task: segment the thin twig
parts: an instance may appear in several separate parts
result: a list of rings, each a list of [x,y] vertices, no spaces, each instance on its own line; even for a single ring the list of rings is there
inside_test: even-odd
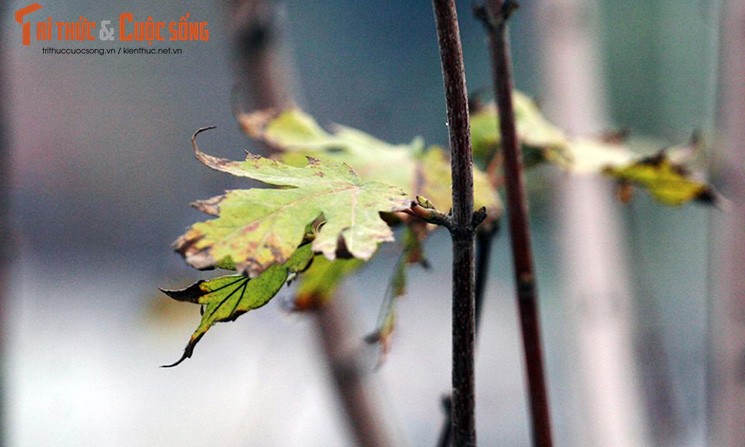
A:
[[[517,295],[528,380],[529,397],[534,445],[541,447],[550,447],[552,442],[547,390],[544,374],[535,276],[533,263],[523,175],[522,157],[517,138],[512,96],[513,84],[506,21],[517,5],[510,1],[495,0],[476,9],[476,15],[484,24],[487,32],[492,65],[495,92],[499,113],[499,122],[504,160],[504,172],[510,231]]]
[[[468,107],[462,49],[454,0],[432,0],[439,44],[446,98],[451,154],[452,198],[453,204],[451,234],[453,249],[452,285],[453,289],[452,341],[453,345],[452,396],[452,425],[454,444],[460,446],[476,446],[475,421],[475,390],[474,367],[475,335],[475,302],[473,200],[473,172]]]
[[[479,229],[476,235],[476,267],[475,290],[475,313],[476,335],[478,337],[482,316],[484,296],[489,275],[489,271],[491,252],[493,242],[499,230],[499,221],[493,223],[491,227],[485,230]]]
[[[447,395],[442,398],[442,404],[443,410],[446,416],[436,446],[439,447],[447,447],[451,446],[453,442],[452,431],[452,395]]]

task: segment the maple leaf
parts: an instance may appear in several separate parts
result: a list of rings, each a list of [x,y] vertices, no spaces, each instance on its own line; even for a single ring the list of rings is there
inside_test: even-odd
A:
[[[535,103],[528,96],[514,91],[514,107],[518,138],[521,145],[525,166],[529,168],[547,162],[573,174],[606,175],[619,181],[620,195],[626,200],[630,199],[630,188],[632,184],[646,189],[655,200],[666,205],[679,205],[695,200],[699,202],[721,206],[722,199],[711,186],[695,179],[681,160],[700,149],[700,141],[695,138],[692,147],[674,148],[649,156],[634,150],[634,144],[623,141],[625,137],[616,135],[612,138],[602,137],[570,137],[544,117]],[[475,160],[484,166],[489,165],[490,174],[498,175],[499,170],[493,163],[498,157],[501,142],[498,127],[498,116],[496,106],[492,103],[479,107],[471,116],[471,134]]]
[[[196,136],[202,129],[192,137],[196,158],[210,168],[237,176],[250,178],[280,188],[237,190],[228,191],[223,195],[194,203],[196,208],[217,218],[192,225],[174,244],[175,249],[182,254],[188,263],[198,269],[214,268],[222,263],[232,263],[239,272],[245,272],[251,277],[255,277],[273,265],[287,261],[306,236],[309,225],[313,224],[312,251],[323,253],[329,259],[336,259],[337,252],[365,260],[372,256],[380,242],[393,240],[392,231],[379,215],[408,209],[412,201],[399,187],[379,182],[361,180],[351,167],[344,163],[322,162],[309,156],[305,167],[296,167],[251,154],[242,162],[217,158],[201,152],[196,144]]]
[[[266,270],[254,279],[242,274],[224,276],[208,280],[201,280],[185,289],[173,290],[161,290],[175,300],[200,304],[202,308],[202,316],[200,324],[191,337],[180,359],[166,367],[173,367],[191,357],[195,347],[208,330],[217,322],[233,321],[241,315],[251,310],[264,306],[275,296],[291,275],[298,273],[306,269],[313,259],[313,253],[310,245],[306,244],[295,251],[288,261],[282,264],[276,264]]]
[[[422,138],[416,138],[408,144],[390,144],[357,129],[336,125],[333,133],[325,131],[312,117],[297,109],[277,110],[270,109],[237,116],[238,121],[247,134],[280,152],[279,158],[288,164],[299,165],[308,156],[345,163],[353,167],[360,177],[369,181],[379,181],[398,186],[412,195],[427,197],[438,209],[448,211],[452,205],[450,163],[447,152],[437,145],[426,148]],[[502,206],[499,198],[484,172],[474,168],[474,205],[476,209],[486,207],[488,219],[495,220],[502,216]]]

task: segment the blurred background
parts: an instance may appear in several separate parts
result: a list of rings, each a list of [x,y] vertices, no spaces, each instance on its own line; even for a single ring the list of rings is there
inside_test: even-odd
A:
[[[3,160],[8,193],[2,198],[7,214],[2,223],[7,254],[4,285],[2,441],[7,446],[344,446],[353,444],[312,318],[286,312],[281,304],[291,296],[286,290],[268,306],[233,323],[214,326],[190,359],[175,369],[158,368],[177,359],[199,319],[197,306],[169,302],[156,288],[181,288],[205,276],[185,265],[169,244],[201,215],[187,204],[242,184],[203,167],[193,158],[188,139],[196,128],[216,124],[219,129],[203,136],[204,149],[215,155],[237,159],[254,144],[242,135],[232,115],[236,103],[235,22],[240,2],[168,1],[46,1],[34,21],[50,16],[60,20],[116,18],[125,9],[142,18],[173,21],[186,14],[209,23],[210,41],[155,44],[184,50],[180,55],[44,55],[39,41],[25,48],[12,14],[29,2],[10,1],[3,9]],[[706,446],[706,370],[710,223],[723,219],[720,211],[697,205],[662,207],[640,192],[628,206],[617,203],[608,181],[570,181],[548,169],[531,178],[530,200],[551,402],[557,446]],[[713,136],[719,71],[720,9],[718,2],[664,0],[524,2],[510,24],[517,87],[538,99],[552,118],[577,135],[621,128],[659,140],[659,146],[686,143],[695,129]],[[295,101],[325,125],[334,122],[356,127],[391,142],[402,143],[419,134],[434,145],[448,142],[441,72],[431,5],[427,2],[285,1],[279,5],[281,75],[289,84]],[[427,244],[432,270],[411,269],[409,293],[399,304],[398,327],[387,362],[375,371],[376,351],[363,345],[360,338],[374,328],[396,250],[385,246],[365,270],[346,284],[343,297],[356,350],[370,363],[368,381],[394,445],[434,446],[443,417],[440,399],[450,386],[449,237],[440,231]],[[494,247],[477,364],[478,432],[481,445],[528,446],[530,441],[509,248],[505,234]],[[470,2],[458,2],[469,91],[490,90],[491,80],[483,30],[470,12]],[[58,48],[103,46],[98,43],[53,43]]]

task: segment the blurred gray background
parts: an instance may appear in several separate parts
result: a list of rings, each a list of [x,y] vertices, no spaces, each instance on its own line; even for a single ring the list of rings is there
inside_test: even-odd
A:
[[[201,166],[192,156],[188,138],[197,127],[218,125],[202,142],[211,154],[238,159],[253,144],[241,134],[232,116],[231,37],[227,30],[229,8],[222,2],[186,1],[74,1],[42,3],[41,13],[72,20],[83,14],[95,21],[129,10],[139,16],[172,21],[190,11],[192,19],[209,21],[210,41],[179,43],[183,55],[45,56],[38,41],[25,48],[11,13],[28,2],[9,2],[4,19],[6,110],[10,141],[10,228],[12,259],[6,290],[3,441],[8,446],[239,446],[344,446],[352,442],[340,416],[312,325],[304,315],[289,315],[279,306],[287,291],[264,309],[212,329],[196,349],[194,357],[173,370],[157,368],[178,358],[199,317],[197,306],[168,303],[155,288],[184,286],[202,277],[170,250],[170,243],[201,215],[187,205],[241,184]],[[335,122],[359,128],[391,142],[405,142],[420,134],[429,143],[446,144],[445,106],[430,2],[358,2],[286,0],[286,57],[293,62],[292,76],[299,104],[325,124]],[[685,143],[694,129],[707,130],[713,121],[717,56],[717,10],[711,3],[668,0],[600,1],[591,12],[599,19],[600,72],[604,74],[611,128],[622,127],[672,143]],[[639,193],[631,205],[617,204],[627,235],[625,247],[632,265],[634,298],[640,317],[633,325],[658,337],[652,356],[666,358],[662,379],[669,387],[675,424],[672,445],[703,446],[707,224],[714,211],[695,206],[663,208]],[[442,418],[439,397],[448,390],[450,369],[449,239],[439,232],[427,243],[433,270],[412,269],[409,295],[400,301],[398,327],[388,361],[375,373],[384,411],[403,444],[433,446]],[[477,365],[479,439],[483,445],[526,446],[530,443],[507,239],[502,236],[495,246]],[[531,211],[557,445],[573,446],[581,435],[579,392],[583,385],[574,381],[572,329],[560,287],[556,221],[551,188],[554,175],[531,188]],[[536,18],[538,1],[524,0],[511,25],[517,87],[540,99],[544,95]],[[373,329],[396,251],[386,246],[366,270],[345,286],[359,337]],[[470,2],[458,2],[469,90],[488,89],[491,83],[482,29],[470,14]],[[55,44],[71,48],[96,44]]]

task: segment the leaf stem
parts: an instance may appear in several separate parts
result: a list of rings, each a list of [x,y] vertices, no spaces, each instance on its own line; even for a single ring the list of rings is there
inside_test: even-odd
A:
[[[446,97],[451,155],[452,197],[453,203],[451,233],[453,252],[452,284],[453,302],[452,344],[453,349],[452,382],[452,427],[454,443],[459,446],[476,446],[475,419],[475,378],[474,374],[475,326],[474,228],[473,221],[473,173],[468,106],[463,58],[456,11],[454,0],[433,0],[433,6],[439,45]]]
[[[516,287],[527,373],[533,440],[533,445],[541,447],[552,447],[549,407],[541,344],[537,289],[531,247],[522,158],[517,138],[512,96],[513,84],[511,70],[511,60],[507,32],[507,20],[516,7],[513,1],[491,0],[488,4],[475,7],[475,14],[485,25],[491,57],[495,95],[497,101],[504,163],[505,184]]]

